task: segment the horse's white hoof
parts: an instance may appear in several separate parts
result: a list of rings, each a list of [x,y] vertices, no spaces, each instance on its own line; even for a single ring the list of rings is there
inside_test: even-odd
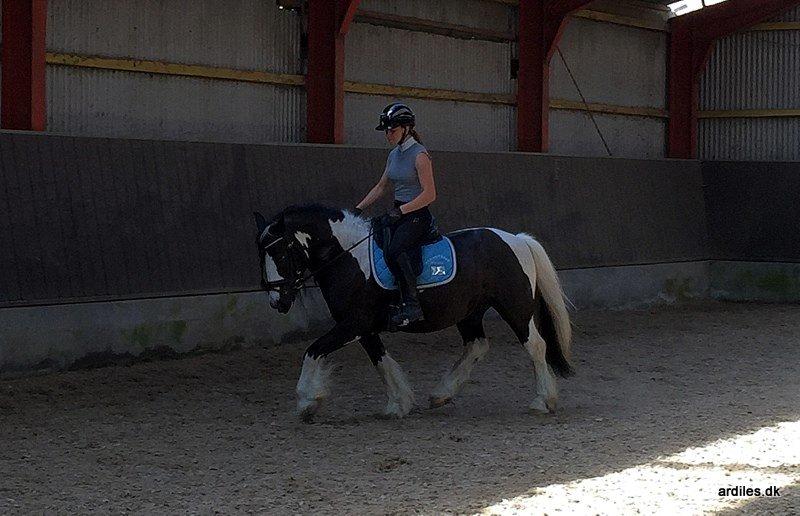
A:
[[[306,422],[311,421],[318,410],[320,406],[320,399],[303,399],[298,401],[298,414],[301,419]]]
[[[396,404],[388,404],[384,409],[381,415],[381,418],[386,419],[399,419],[405,415]]]
[[[389,400],[383,412],[383,415],[388,418],[401,418],[408,414],[412,410],[414,400],[412,396],[408,396],[397,399]]]
[[[406,413],[395,403],[389,403],[385,408],[382,414],[383,418],[388,419],[399,419],[403,417]]]
[[[547,404],[543,398],[537,397],[531,403],[529,407],[531,411],[540,414],[549,414],[550,410]]]
[[[453,397],[445,395],[431,395],[429,399],[429,408],[433,409],[441,407],[451,402]]]

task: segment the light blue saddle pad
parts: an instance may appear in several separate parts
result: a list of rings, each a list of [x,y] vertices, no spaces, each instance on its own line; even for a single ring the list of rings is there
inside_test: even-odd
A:
[[[441,285],[449,282],[455,277],[457,264],[454,248],[449,238],[443,236],[438,242],[425,245],[421,248],[422,253],[422,272],[417,278],[417,287],[421,289]],[[371,237],[369,242],[370,250],[370,263],[373,276],[380,287],[389,290],[398,289],[395,278],[386,264],[383,252]]]

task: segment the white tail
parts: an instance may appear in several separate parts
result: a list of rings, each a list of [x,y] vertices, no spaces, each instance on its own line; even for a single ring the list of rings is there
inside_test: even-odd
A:
[[[536,286],[541,293],[554,324],[558,349],[548,350],[548,361],[556,372],[569,374],[569,364],[572,333],[569,315],[565,303],[565,297],[555,269],[541,244],[528,234],[519,232],[516,236],[524,240],[530,250],[536,269]],[[557,355],[550,355],[555,351],[563,357],[565,367],[559,367]],[[555,361],[549,359],[554,357]],[[548,342],[548,347],[552,343]]]

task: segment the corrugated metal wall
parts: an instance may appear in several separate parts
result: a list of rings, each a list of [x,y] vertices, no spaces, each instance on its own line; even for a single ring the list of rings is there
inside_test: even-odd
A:
[[[398,85],[491,93],[515,93],[516,85],[511,76],[511,60],[516,54],[515,44],[461,39],[357,23],[351,29],[347,42],[346,75],[348,80]],[[571,19],[560,46],[588,102],[665,109],[666,33],[580,19]],[[426,143],[433,149],[514,150],[516,145],[516,120],[513,106],[393,98],[348,93],[345,106],[347,142],[361,145],[378,145],[384,140],[372,130],[377,113],[387,102],[403,99],[419,112],[420,130],[427,136]],[[515,33],[516,29],[516,9],[495,2],[450,0],[441,2],[366,0],[361,5],[365,9]],[[601,114],[594,117],[616,156],[657,158],[664,156],[665,119]],[[554,110],[550,114],[550,153],[601,157],[606,153],[587,112]],[[552,61],[551,98],[576,100],[580,98],[557,54]]]
[[[374,130],[382,108],[393,101],[402,100],[412,106],[419,121],[418,129],[425,145],[432,150],[505,151],[515,145],[514,139],[510,136],[514,129],[514,108],[510,106],[417,99],[400,99],[382,96],[353,94],[348,94],[345,99],[347,141],[352,144],[372,147],[387,146],[384,134]]]
[[[252,143],[305,141],[305,95],[302,89],[238,82],[55,66],[49,66],[47,71],[48,107],[48,130],[52,132],[79,135],[153,139],[168,139]]]
[[[515,87],[511,78],[511,60],[512,44],[454,38],[445,36],[360,23],[353,23],[346,44],[346,79],[350,81],[487,93],[512,93]],[[392,98],[377,95],[347,94],[345,104],[346,142],[355,145],[378,146],[385,144],[384,136],[374,131],[378,115],[386,104],[399,99],[410,104],[417,114],[420,133],[424,136],[426,145],[434,149],[507,150],[514,146],[513,125],[513,108],[509,106],[445,101]],[[446,0],[435,2],[408,0],[401,2],[382,0],[363,0],[361,9],[495,30],[508,31],[515,25],[512,8],[496,2],[472,0]]]
[[[663,119],[644,117],[623,116],[600,113],[593,113],[595,121],[608,145],[612,156],[619,157],[648,158],[662,158],[665,154],[665,123]],[[579,111],[550,110],[550,153],[554,154],[576,156],[609,156],[588,113]]]
[[[666,33],[581,19],[572,19],[567,26],[559,46],[587,102],[636,107],[665,108],[667,38]],[[657,118],[600,114],[595,114],[595,119],[614,156],[659,158],[664,156],[666,120]],[[588,113],[578,111],[550,110],[550,152],[557,154],[591,156],[603,156],[607,154]],[[551,60],[550,98],[579,101],[580,97],[557,51]]]
[[[800,109],[800,31],[795,30],[740,32],[717,42],[700,84],[700,110],[739,110]],[[800,160],[800,117],[776,118],[740,118],[700,118],[698,132],[698,155],[701,159],[764,160]],[[800,6],[772,20],[775,21],[800,21]]]
[[[48,130],[72,134],[146,138],[189,139],[244,142],[303,141],[305,133],[305,96],[302,88],[81,68],[47,65]],[[277,9],[273,3],[256,0],[200,0],[189,2],[178,0],[60,0],[48,4],[47,49],[52,52],[140,59],[285,73],[300,73],[300,20],[298,16]]]
[[[498,2],[490,0],[362,0],[359,7],[365,10],[432,20],[473,27],[478,27],[500,31],[516,28],[511,19],[509,7]]]
[[[48,65],[48,130],[59,133],[121,137],[244,142],[295,142],[305,140],[305,93],[303,88]],[[148,60],[296,74],[303,74],[300,16],[276,9],[275,3],[256,0],[197,1],[165,0],[61,0],[49,3],[47,46],[50,52]],[[358,82],[488,93],[513,94],[517,88],[511,71],[516,44],[464,39],[355,22],[347,38],[345,79]],[[666,38],[665,33],[576,18],[570,21],[560,44],[588,102],[664,109]],[[407,100],[419,113],[419,128],[430,148],[504,151],[516,149],[516,108],[503,104],[391,98],[386,96],[349,93],[345,97],[346,143],[382,147],[384,138],[373,130],[376,117],[384,105],[394,100]],[[363,0],[359,9],[462,25],[513,34],[517,25],[517,8],[489,0]],[[664,119],[602,114],[594,115],[615,156],[662,158],[664,147]],[[606,154],[587,113],[583,111],[551,110],[550,138],[552,154],[600,156]],[[551,95],[553,99],[580,100],[557,54],[552,60]]]

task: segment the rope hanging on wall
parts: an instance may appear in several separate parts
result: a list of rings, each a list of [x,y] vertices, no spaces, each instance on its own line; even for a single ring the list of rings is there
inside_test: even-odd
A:
[[[607,143],[582,92],[570,68],[567,63],[563,54],[559,46],[556,44],[556,49],[565,67],[572,82],[575,87],[596,130],[608,155],[609,156],[613,156]]]

